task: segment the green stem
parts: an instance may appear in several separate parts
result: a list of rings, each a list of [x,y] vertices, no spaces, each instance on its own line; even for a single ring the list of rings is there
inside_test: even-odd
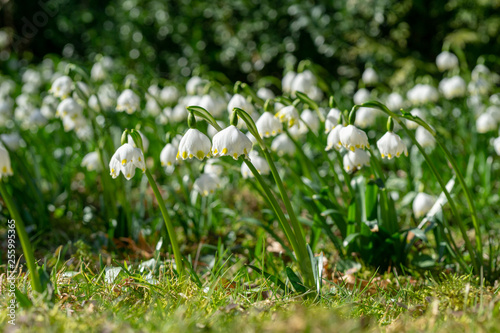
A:
[[[23,221],[18,211],[5,186],[4,182],[0,180],[0,192],[9,211],[15,221],[15,225],[23,251],[28,269],[30,274],[32,289],[40,294],[43,291],[39,276],[38,274],[37,267],[33,251],[31,247],[31,243],[27,234],[25,228]]]
[[[152,188],[156,198],[159,204],[161,212],[163,216],[173,250],[176,264],[179,273],[181,277],[185,276],[185,272],[183,264],[182,257],[177,240],[174,228],[165,204],[157,185],[150,172],[146,169],[145,173]]]

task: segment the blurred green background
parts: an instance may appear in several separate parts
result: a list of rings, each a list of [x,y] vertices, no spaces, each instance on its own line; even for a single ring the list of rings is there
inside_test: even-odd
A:
[[[153,70],[168,78],[193,75],[207,70],[224,72],[231,80],[253,81],[263,75],[281,75],[283,70],[303,59],[309,59],[322,66],[331,73],[349,77],[357,77],[367,62],[389,71],[407,66],[405,60],[411,59],[413,63],[432,62],[444,46],[462,49],[466,57],[473,63],[481,54],[494,71],[500,67],[492,55],[500,54],[500,0],[402,0],[369,0],[313,1],[291,0],[280,1],[260,0],[206,1],[192,0],[170,1],[132,0],[93,0],[81,1],[59,0],[5,0],[1,2],[1,25],[12,37],[11,54],[30,60],[38,61],[49,53],[61,54],[69,58],[92,61],[97,53],[126,59],[125,68],[132,68],[137,71]]]

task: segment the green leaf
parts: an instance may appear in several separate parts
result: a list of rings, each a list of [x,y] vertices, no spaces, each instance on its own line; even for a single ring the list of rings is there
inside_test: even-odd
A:
[[[435,261],[431,256],[424,254],[420,254],[412,260],[412,264],[417,267],[424,269],[429,269],[435,266]]]
[[[287,291],[286,286],[279,278],[274,275],[273,275],[262,270],[255,266],[251,265],[246,265],[249,267],[253,270],[262,275],[267,279],[273,282],[274,283],[281,289],[285,292]]]
[[[299,293],[306,293],[307,291],[307,289],[302,282],[299,277],[295,274],[291,268],[287,267],[286,267],[285,271],[287,276],[296,292]]]
[[[32,307],[33,305],[33,304],[26,294],[22,293],[16,286],[15,291],[15,293],[16,301],[19,302],[20,306],[25,309],[28,309]]]

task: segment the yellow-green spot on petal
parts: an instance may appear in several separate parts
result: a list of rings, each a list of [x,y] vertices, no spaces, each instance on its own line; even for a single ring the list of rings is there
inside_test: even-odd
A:
[[[238,158],[238,154],[236,153],[233,154],[234,159],[237,159]]]
[[[203,151],[199,150],[196,154],[197,158],[201,160],[202,159],[203,159],[205,155]]]
[[[171,162],[167,162],[167,166],[171,166],[173,164]]]
[[[392,155],[390,154],[388,154],[388,158],[391,159],[392,157]]]
[[[222,153],[223,154],[227,154],[228,150],[227,148],[223,148]]]
[[[189,158],[193,158],[194,155],[193,154],[189,154]]]
[[[127,178],[131,178],[131,175],[129,174],[127,174]]]
[[[216,150],[215,148],[213,151],[213,154],[217,154],[218,152],[217,148]]]
[[[182,158],[185,159],[187,158],[187,152],[185,151],[183,152],[182,153]]]
[[[354,146],[350,146],[349,149],[354,152],[355,151],[355,147]]]
[[[122,165],[124,165],[128,162],[126,161],[128,160],[124,159],[121,161]]]

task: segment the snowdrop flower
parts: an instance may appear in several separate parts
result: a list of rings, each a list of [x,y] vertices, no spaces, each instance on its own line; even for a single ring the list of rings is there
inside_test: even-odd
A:
[[[176,158],[178,150],[177,146],[171,143],[167,143],[160,153],[160,160],[161,166],[165,167],[169,167],[173,166],[176,162]]]
[[[82,160],[81,165],[82,167],[86,167],[88,171],[99,171],[102,169],[98,152],[93,152],[86,154]]]
[[[101,111],[98,99],[97,99],[96,95],[91,95],[89,98],[88,103],[89,107],[93,110],[97,112],[101,112]]]
[[[403,106],[403,97],[399,94],[395,92],[393,92],[387,96],[386,104],[388,108],[392,111],[399,111]]]
[[[493,145],[495,150],[498,156],[499,155],[500,157],[500,137],[497,138],[493,140]]]
[[[298,126],[291,127],[288,131],[291,136],[296,139],[297,139],[307,134],[308,130],[309,131],[306,125],[303,120],[299,120]]]
[[[186,90],[189,95],[193,95],[200,94],[203,92],[203,86],[205,85],[206,81],[197,76],[194,76],[190,78],[186,84]]]
[[[56,117],[64,118],[69,117],[67,118],[75,119],[82,116],[83,109],[81,105],[76,102],[73,98],[69,97],[61,101],[58,106],[56,112]]]
[[[368,141],[368,137],[364,131],[359,129],[353,125],[348,125],[340,130],[339,136],[341,144],[347,149],[353,151],[357,149],[361,149],[370,148]]]
[[[353,99],[354,103],[358,105],[360,105],[370,100],[370,93],[367,89],[363,88],[361,88],[354,94]]]
[[[477,132],[483,134],[492,131],[496,130],[498,125],[496,120],[495,119],[491,114],[487,113],[484,113],[480,115],[476,121],[476,124]]]
[[[257,94],[258,97],[265,101],[265,100],[270,99],[274,99],[275,97],[275,95],[272,90],[271,90],[267,88],[263,87],[258,89]]]
[[[94,81],[101,81],[105,79],[107,75],[106,71],[102,63],[98,62],[96,62],[93,66],[91,70],[91,79]]]
[[[297,73],[296,73],[292,71],[287,73],[286,74],[282,80],[282,91],[288,93],[288,94],[291,93],[292,87],[292,83],[294,80]]]
[[[110,163],[109,162],[110,174],[113,179],[117,178],[121,172],[127,180],[130,180],[135,174],[137,168],[141,169],[144,173],[146,169],[143,152],[138,148],[133,147],[130,143],[126,143],[119,147],[115,153],[112,157]]]
[[[0,179],[7,176],[12,176],[13,174],[13,170],[12,170],[10,157],[8,152],[2,144],[0,144]]]
[[[471,77],[473,81],[477,81],[480,79],[489,77],[491,74],[489,68],[482,64],[479,64],[475,66],[471,73]]]
[[[6,134],[2,134],[0,135],[0,139],[9,149],[14,151],[18,149],[18,148],[22,146],[24,147],[26,144],[22,138],[19,133],[15,132],[14,133]]]
[[[275,115],[282,123],[287,122],[288,122],[288,127],[290,128],[294,126],[294,125],[298,125],[299,115],[298,111],[297,110],[294,105],[290,105],[285,107],[284,107],[278,111],[279,112]]]
[[[197,179],[196,180],[193,185],[194,190],[203,196],[208,196],[209,194],[213,194],[218,187],[219,187],[220,181],[217,175],[209,173],[204,173]]]
[[[360,169],[364,166],[369,166],[370,159],[369,155],[366,151],[359,149],[354,150],[356,151],[349,151],[345,154],[343,158],[344,170],[347,172],[352,172],[356,170],[356,169]]]
[[[251,150],[253,145],[249,138],[244,134],[234,125],[230,125],[230,126],[217,133],[213,138],[212,150],[212,154],[214,157],[223,156],[232,156],[236,160],[240,155],[244,155],[244,157],[248,158],[248,155]]]
[[[67,98],[71,93],[73,89],[73,83],[72,79],[68,76],[61,76],[55,80],[48,92],[52,94],[56,97],[63,99]]]
[[[316,82],[316,79],[311,71],[307,70],[304,71],[296,74],[291,84],[291,92],[293,96],[297,90],[306,94],[309,92],[311,87],[315,86]]]
[[[362,128],[366,128],[374,125],[376,121],[377,116],[379,113],[379,111],[375,109],[371,108],[363,107],[359,107],[356,113],[355,125],[360,127]]]
[[[274,136],[282,132],[282,124],[279,119],[273,116],[273,114],[269,112],[264,112],[257,121],[256,125],[259,135],[263,138]]]
[[[165,86],[161,91],[159,96],[161,101],[166,104],[172,104],[176,102],[179,98],[179,93],[178,89],[174,86]]]
[[[439,97],[437,90],[433,87],[429,85],[425,84],[418,84],[407,92],[407,96],[408,100],[414,104],[424,104],[437,101]]]
[[[489,93],[491,86],[490,82],[489,82],[483,78],[479,78],[476,80],[472,81],[468,84],[467,88],[470,94],[475,95],[486,95]]]
[[[310,129],[313,133],[318,134],[319,129],[320,125],[320,121],[316,113],[309,109],[305,109],[300,116],[302,120],[307,126],[303,126]]]
[[[439,70],[443,72],[444,71],[452,69],[458,67],[458,60],[457,56],[452,53],[445,51],[439,54],[436,58],[436,64]]]
[[[269,164],[268,164],[266,159],[259,156],[256,152],[252,152],[250,155],[251,159],[251,162],[260,175],[269,175],[270,171],[270,169]],[[242,163],[241,167],[241,171],[243,178],[253,178],[254,176],[249,168],[246,163]]]
[[[340,120],[341,115],[341,111],[335,108],[331,108],[326,117],[325,124],[325,133],[329,133],[332,129],[336,127]]]
[[[500,107],[496,105],[492,105],[487,108],[486,108],[485,112],[489,114],[498,122],[500,122]]]
[[[415,108],[416,109],[412,109],[410,112],[413,116],[418,117],[422,119],[424,119],[424,113],[421,109]],[[406,120],[405,122],[407,127],[410,129],[416,129],[419,127],[418,123],[415,122],[410,120]]]
[[[377,83],[378,81],[378,76],[375,70],[374,69],[369,67],[370,68],[366,68],[362,75],[362,81],[367,85],[373,85]]]
[[[296,148],[292,140],[284,133],[283,133],[279,135],[273,140],[273,141],[271,145],[271,149],[276,152],[279,156],[288,155],[294,155],[295,153]]]
[[[218,160],[216,159],[209,159],[206,164],[204,168],[204,172],[208,174],[214,174],[220,177],[223,173],[224,171],[224,167],[216,162],[218,162]]]
[[[336,126],[330,132],[327,138],[327,145],[325,150],[328,151],[334,148],[334,149],[339,150],[342,146],[340,139],[340,134],[341,130],[345,127],[340,124]]]
[[[245,97],[240,94],[234,94],[231,98],[229,102],[228,101],[227,109],[230,114],[232,113],[234,108],[239,108],[245,111],[251,115],[254,111],[253,105],[249,102],[247,101]]]
[[[86,119],[80,114],[74,114],[76,115],[62,117],[63,126],[65,131],[67,132],[73,130],[77,130],[87,126]]]
[[[98,96],[103,108],[108,109],[112,108],[115,104],[117,97],[117,93],[115,89],[112,84],[104,84],[99,87],[97,95]]]
[[[434,148],[436,143],[434,137],[428,130],[421,126],[418,126],[415,133],[415,138],[418,143],[424,148],[428,147],[433,148]]]
[[[439,87],[440,90],[447,99],[452,99],[456,97],[461,97],[465,95],[466,91],[466,84],[464,80],[459,76],[454,76],[450,78],[445,78],[440,82]]]
[[[377,141],[377,146],[382,158],[386,158],[391,159],[395,156],[398,157],[403,153],[408,157],[408,152],[406,146],[402,140],[399,135],[396,134],[389,130],[382,138]]]
[[[176,158],[177,160],[181,159],[183,160],[190,159],[194,157],[199,158],[197,159],[202,160],[206,157],[211,157],[211,143],[209,138],[204,134],[198,130],[194,128],[190,128],[182,138],[179,144],[178,152]]]
[[[420,218],[426,215],[433,206],[436,200],[433,196],[427,194],[422,192],[419,192],[416,196],[413,202],[413,212],[416,218]]]
[[[116,112],[117,111],[121,112],[125,111],[129,114],[131,114],[138,110],[140,106],[140,99],[138,95],[130,89],[125,89],[120,95],[117,100]]]

